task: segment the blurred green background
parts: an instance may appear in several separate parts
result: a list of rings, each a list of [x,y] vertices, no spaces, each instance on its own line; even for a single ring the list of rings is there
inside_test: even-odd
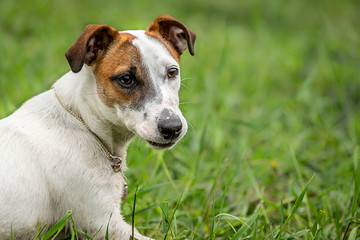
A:
[[[70,69],[63,54],[75,40],[87,24],[98,23],[111,25],[119,30],[144,29],[156,16],[167,13],[182,21],[197,35],[194,58],[186,52],[181,59],[182,74],[181,107],[190,124],[189,132],[183,141],[170,151],[158,152],[150,149],[139,139],[135,140],[128,152],[130,195],[122,210],[129,222],[135,186],[139,184],[136,223],[140,231],[157,239],[165,235],[161,227],[163,214],[158,205],[164,201],[168,202],[171,212],[183,191],[180,205],[176,212],[169,237],[176,239],[236,239],[235,232],[261,208],[256,223],[241,235],[248,239],[274,239],[282,225],[285,229],[277,239],[338,239],[356,236],[359,217],[357,200],[360,180],[354,181],[359,160],[360,112],[360,1],[350,0],[317,1],[303,0],[232,0],[104,1],[55,1],[25,0],[9,1],[1,0],[0,8],[0,117],[5,117],[14,111],[27,99],[50,88],[55,80]],[[291,210],[306,184],[314,174],[305,197],[295,214],[291,217]],[[291,220],[284,226],[284,219],[290,216]]]

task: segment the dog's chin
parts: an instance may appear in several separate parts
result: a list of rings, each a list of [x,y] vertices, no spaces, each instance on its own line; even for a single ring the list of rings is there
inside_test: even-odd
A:
[[[166,143],[155,142],[147,140],[147,143],[153,148],[158,150],[169,149],[173,147],[176,143],[176,141],[174,141]]]

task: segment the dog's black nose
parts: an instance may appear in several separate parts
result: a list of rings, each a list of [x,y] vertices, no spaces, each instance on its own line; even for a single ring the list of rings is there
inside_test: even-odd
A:
[[[181,133],[182,127],[182,123],[180,119],[176,114],[172,114],[166,109],[162,111],[162,116],[157,124],[159,132],[160,132],[164,139],[168,140],[172,140],[178,138]]]
[[[167,140],[171,140],[175,139],[181,134],[182,124],[181,120],[177,117],[178,118],[173,118],[162,120],[158,123],[158,129],[161,134],[162,134],[163,138]]]

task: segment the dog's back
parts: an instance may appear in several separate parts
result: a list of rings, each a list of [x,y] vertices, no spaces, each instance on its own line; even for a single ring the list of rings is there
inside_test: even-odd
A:
[[[14,113],[5,119],[0,120],[0,200],[1,211],[0,212],[0,219],[1,239],[8,239],[12,227],[15,234],[16,239],[28,239],[32,236],[34,236],[34,232],[28,231],[31,229],[36,230],[36,225],[39,220],[50,221],[45,216],[52,216],[45,210],[49,208],[49,203],[48,186],[45,185],[46,181],[42,166],[44,160],[47,156],[44,147],[37,144],[40,142],[51,145],[52,138],[45,141],[38,141],[39,138],[48,138],[47,131],[49,120],[53,116],[48,112],[50,103],[48,95],[51,93],[46,92],[30,100]],[[44,215],[39,218],[39,214]],[[21,231],[22,228],[27,231]]]

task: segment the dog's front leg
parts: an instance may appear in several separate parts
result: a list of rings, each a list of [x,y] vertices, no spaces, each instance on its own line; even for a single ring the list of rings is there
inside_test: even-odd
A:
[[[108,230],[109,238],[110,239],[123,240],[127,240],[131,239],[132,233],[132,226],[123,220],[123,218],[120,214],[116,214],[111,217]],[[143,240],[154,240],[149,237],[146,237],[142,235],[135,229],[134,230],[134,239]],[[106,228],[103,227],[101,230],[94,239],[104,239],[104,237],[106,233]]]
[[[131,239],[132,233],[132,229],[131,225],[130,225],[124,221],[123,220],[119,227],[114,226],[114,229],[109,233],[110,239],[122,240],[122,239],[126,240]],[[136,230],[138,229],[134,229],[134,239],[141,240],[155,240],[151,238],[142,235]],[[118,230],[121,229],[120,231]]]

